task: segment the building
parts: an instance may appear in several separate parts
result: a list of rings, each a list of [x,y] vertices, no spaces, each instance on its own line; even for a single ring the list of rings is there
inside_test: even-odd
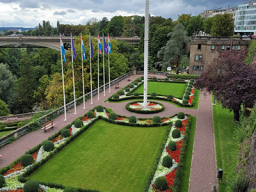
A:
[[[238,51],[246,49],[248,46],[248,42],[252,39],[250,38],[242,38],[220,37],[215,37],[197,36],[195,37],[191,37],[190,53],[190,57],[189,74],[199,75],[203,72],[204,72],[208,65],[213,62],[215,58],[218,58],[219,52],[226,50],[230,50],[230,49]]]
[[[231,14],[234,20],[235,20],[236,12],[236,10],[239,8],[235,7],[230,7],[226,8],[221,8],[217,9],[207,10],[200,14],[200,16],[204,17],[206,19],[210,17],[212,17],[218,14]]]
[[[239,33],[241,35],[252,35],[256,30],[256,0],[253,1],[245,2],[244,3],[244,4],[238,6],[238,10],[236,11],[235,24],[235,33]]]

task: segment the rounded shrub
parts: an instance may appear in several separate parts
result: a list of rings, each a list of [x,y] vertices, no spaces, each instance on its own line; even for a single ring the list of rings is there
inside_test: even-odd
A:
[[[88,111],[86,115],[87,115],[87,118],[91,119],[95,117],[94,112],[92,111]]]
[[[141,82],[142,82],[142,79],[140,78],[136,81]]]
[[[125,91],[128,92],[131,90],[128,88],[126,88]]]
[[[180,82],[183,80],[180,78],[178,78],[177,81]]]
[[[118,94],[114,94],[113,98],[114,96],[114,99],[119,99],[119,95]]]
[[[156,97],[158,95],[154,92],[152,93],[151,94],[152,97]]]
[[[161,176],[163,177],[158,177],[155,182],[155,188],[162,191],[162,190],[166,190],[168,186],[167,182],[165,178],[166,177]]]
[[[130,116],[129,119],[129,123],[136,123],[137,122],[137,118],[134,116]]]
[[[181,102],[185,105],[189,104],[188,103],[188,100],[186,99],[185,99]]]
[[[165,78],[165,81],[169,81],[169,79],[167,78]]]
[[[35,192],[39,191],[39,181],[34,180],[30,180],[25,183],[23,188],[24,192]]]
[[[0,175],[0,188],[4,187],[4,186],[6,182],[5,181],[5,177],[2,175]]]
[[[26,154],[22,156],[21,159],[21,165],[25,167],[34,163],[34,160],[31,154]]]
[[[98,105],[96,108],[97,112],[103,112],[103,106],[102,105]]]
[[[138,85],[138,83],[136,82],[134,82],[134,85]]]
[[[184,99],[190,100],[189,99],[189,95],[187,94],[185,94]]]
[[[136,92],[135,91],[134,96],[139,96],[139,94],[140,93]]]
[[[189,88],[191,89],[192,88],[192,84],[189,84],[188,87]]]
[[[62,129],[61,132],[61,136],[65,138],[69,137],[70,136],[70,132],[69,129]]]
[[[153,123],[161,123],[161,119],[160,116],[154,116],[153,119]]]
[[[83,125],[83,124],[82,120],[78,119],[77,118],[74,122],[75,127],[77,128],[81,128]]]
[[[187,89],[185,94],[188,95],[190,95],[191,91],[192,90]]]
[[[181,120],[177,120],[175,123],[175,127],[181,128],[182,126],[182,121]]]
[[[142,76],[141,79],[144,80],[144,76]]]
[[[153,77],[153,81],[157,81],[157,78],[155,77]]]
[[[163,159],[162,165],[165,167],[170,168],[171,167],[173,163],[172,158],[168,155],[166,155]]]
[[[65,188],[64,192],[78,192],[78,190],[76,188],[69,186]]]
[[[194,79],[191,79],[190,82],[194,83]]]
[[[181,134],[179,129],[175,129],[172,133],[172,137],[175,138],[180,138]]]
[[[53,142],[48,140],[49,141],[44,142],[43,147],[43,149],[48,152],[49,152],[53,150],[54,150],[54,146]]]
[[[189,90],[189,94],[191,92],[192,88],[188,87],[187,90],[188,92]]]
[[[167,98],[169,99],[173,99],[173,95],[168,95]]]
[[[121,95],[124,95],[125,94],[123,90],[119,91],[120,96]]]
[[[185,117],[185,116],[184,112],[179,112],[177,116],[179,119],[184,119]]]
[[[117,120],[117,115],[115,113],[111,112],[109,115],[109,119],[116,120]]]
[[[172,141],[171,140],[168,144],[168,149],[171,151],[175,151],[177,149],[176,142]]]
[[[130,86],[128,87],[133,88],[134,86],[134,84],[132,83],[128,85]]]

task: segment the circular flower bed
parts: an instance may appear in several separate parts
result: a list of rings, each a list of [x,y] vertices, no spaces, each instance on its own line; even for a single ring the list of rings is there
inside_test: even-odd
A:
[[[160,103],[151,101],[150,100],[145,108],[144,105],[143,101],[134,101],[132,102],[131,102],[127,104],[126,103],[126,108],[128,111],[142,114],[149,114],[156,113],[160,112],[164,110],[164,105]]]

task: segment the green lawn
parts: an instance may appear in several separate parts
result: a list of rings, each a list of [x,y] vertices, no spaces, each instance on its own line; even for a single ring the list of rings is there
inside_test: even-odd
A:
[[[126,192],[142,192],[147,182],[156,158],[159,154],[162,145],[166,136],[168,126],[163,127],[145,128],[123,126],[109,123],[99,119],[97,122],[75,140],[67,146],[41,167],[28,178],[35,179],[40,181],[51,182],[78,187],[90,189],[96,189],[100,191]]]
[[[0,132],[0,138],[14,131],[15,130],[12,130],[8,131]]]
[[[173,95],[173,96],[178,98],[182,98],[187,84],[183,83],[173,83],[155,82],[148,82],[148,94],[150,94],[153,92],[158,93],[156,94],[167,95]],[[144,92],[144,84],[142,84],[139,88],[134,91],[135,92],[139,92],[137,93],[143,94]]]
[[[221,192],[225,192],[229,191],[228,182],[229,179],[231,179],[235,178],[235,171],[237,163],[238,153],[239,155],[239,149],[238,147],[239,143],[237,140],[233,139],[233,133],[235,125],[233,121],[234,116],[232,111],[231,114],[228,109],[223,109],[221,105],[219,104],[213,106],[214,129],[215,137],[216,150],[217,162],[217,169],[222,168],[223,170],[223,182],[219,182],[219,191]]]

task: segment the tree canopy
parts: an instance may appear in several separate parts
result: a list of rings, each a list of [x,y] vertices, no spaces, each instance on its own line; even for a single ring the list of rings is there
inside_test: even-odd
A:
[[[234,33],[234,22],[231,14],[219,14],[214,16],[212,22],[211,35],[214,36],[232,36]]]

